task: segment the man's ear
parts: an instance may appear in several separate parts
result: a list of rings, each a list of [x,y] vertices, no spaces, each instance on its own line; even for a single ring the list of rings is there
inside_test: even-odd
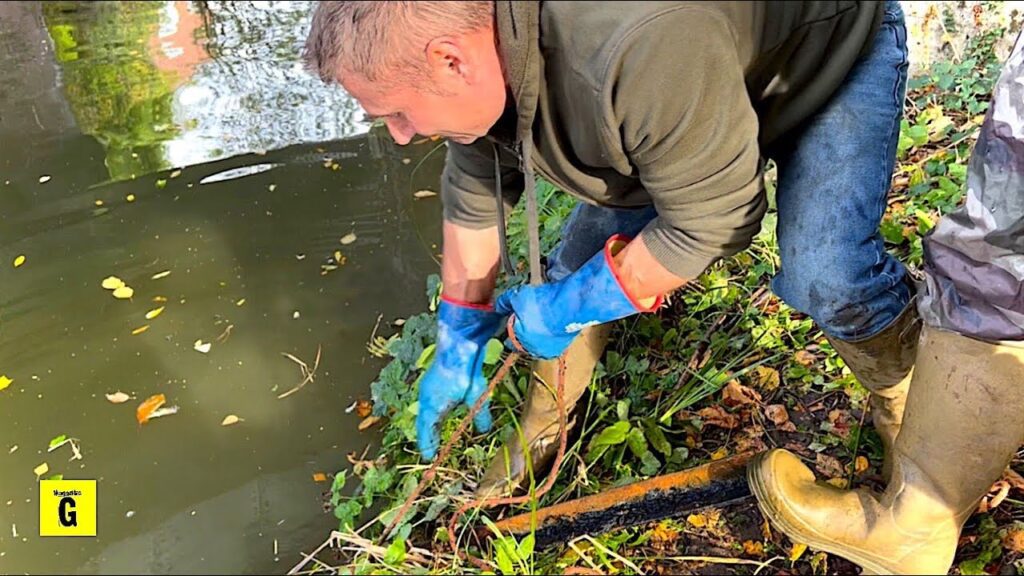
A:
[[[451,85],[455,83],[467,83],[472,82],[472,70],[466,59],[466,52],[450,37],[439,37],[431,40],[426,47],[426,56],[428,68],[432,77],[442,85]]]

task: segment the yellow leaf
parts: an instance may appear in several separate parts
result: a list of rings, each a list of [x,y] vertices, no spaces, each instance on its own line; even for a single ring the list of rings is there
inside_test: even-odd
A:
[[[703,514],[690,514],[687,518],[687,522],[693,526],[699,528],[705,527],[707,524],[707,517]]]
[[[6,389],[14,381],[5,375],[0,375],[0,390]]]
[[[14,259],[13,264],[15,268],[19,267],[25,262],[26,258],[24,255],[19,255]]]
[[[855,473],[859,474],[867,470],[869,466],[869,463],[867,458],[863,456],[857,456],[855,463]]]
[[[227,426],[235,424],[243,420],[237,416],[233,414],[229,414],[231,415],[226,416],[221,423],[222,426]]]
[[[363,431],[371,427],[382,419],[377,416],[369,416],[362,420],[358,426],[358,431]]]
[[[135,198],[136,198],[134,194],[128,194],[126,197],[126,201],[130,203],[130,202],[134,202]]]
[[[789,559],[794,562],[798,560],[804,553],[808,548],[807,544],[801,543],[794,543],[792,547],[790,552]]]
[[[321,472],[317,472],[312,475],[314,482],[325,482],[327,479],[326,474],[325,474]]]
[[[764,548],[763,543],[759,542],[755,542],[751,540],[747,540],[742,543],[745,554],[753,556],[764,556]]]
[[[356,234],[354,232],[346,235],[341,238],[339,242],[343,245],[351,244],[355,242],[357,238]]]
[[[35,468],[33,471],[37,477],[41,476],[47,473],[49,470],[48,464],[44,462]]]
[[[130,396],[127,394],[119,391],[113,394],[105,394],[105,395],[109,402],[116,404],[124,403],[130,399]]]
[[[156,308],[151,310],[146,313],[145,318],[148,320],[154,319],[162,313],[165,307],[161,306],[162,307]]]
[[[149,325],[148,324],[136,328],[132,330],[131,335],[137,335],[142,333],[148,330],[149,329]]]
[[[711,454],[711,461],[715,461],[723,459],[728,455],[728,451],[726,447],[723,446]]]
[[[154,280],[155,280],[163,278],[171,274],[170,270],[166,270],[155,274],[150,278]]]
[[[133,289],[125,285],[117,288],[113,291],[113,297],[120,299],[127,299],[132,297],[134,293]]]
[[[848,483],[846,478],[838,477],[836,478],[832,478],[825,481],[836,488],[843,489],[847,488]]]
[[[780,381],[780,373],[775,369],[764,365],[760,365],[755,368],[755,386],[756,386],[767,392],[772,391],[779,387]]]
[[[243,306],[246,300],[245,298],[241,298],[236,302],[236,306]]]
[[[164,303],[168,301],[169,300],[165,297],[161,296],[154,296],[152,300],[155,303]]]
[[[93,203],[97,206],[103,206],[104,202],[101,200],[98,199]]]
[[[101,285],[104,289],[113,290],[125,286],[125,282],[119,278],[115,276],[109,276],[102,281]]]

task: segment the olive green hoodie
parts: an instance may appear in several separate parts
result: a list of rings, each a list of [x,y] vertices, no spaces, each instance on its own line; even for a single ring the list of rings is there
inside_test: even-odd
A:
[[[498,224],[495,159],[497,155],[506,210],[514,204],[525,185],[523,174],[535,173],[586,202],[611,207],[640,207],[654,203],[658,215],[640,234],[654,257],[675,275],[692,280],[714,262],[745,249],[757,233],[767,206],[762,180],[763,157],[828,100],[861,54],[867,50],[882,20],[883,3],[851,1],[806,2],[496,2],[496,26],[500,53],[513,106],[487,137],[467,146],[450,142],[442,186],[445,219],[477,230]]]

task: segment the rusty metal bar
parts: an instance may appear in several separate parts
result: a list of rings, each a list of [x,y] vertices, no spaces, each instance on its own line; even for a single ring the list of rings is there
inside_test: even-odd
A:
[[[694,468],[603,491],[603,492],[501,520],[495,524],[502,534],[525,535],[536,526],[535,545],[541,547],[554,543],[565,542],[583,534],[596,534],[610,530],[688,514],[702,508],[734,502],[750,495],[745,476],[746,464],[754,454],[742,454]]]

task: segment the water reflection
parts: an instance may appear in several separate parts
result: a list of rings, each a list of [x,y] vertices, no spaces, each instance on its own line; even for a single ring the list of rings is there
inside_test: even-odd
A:
[[[357,104],[338,87],[325,85],[303,69],[299,56],[311,14],[310,2],[169,2],[56,2],[44,4],[45,22],[55,48],[66,96],[80,129],[103,144],[110,178],[119,181],[173,166],[185,166],[252,151],[274,149],[290,143],[331,140],[367,131]]]

